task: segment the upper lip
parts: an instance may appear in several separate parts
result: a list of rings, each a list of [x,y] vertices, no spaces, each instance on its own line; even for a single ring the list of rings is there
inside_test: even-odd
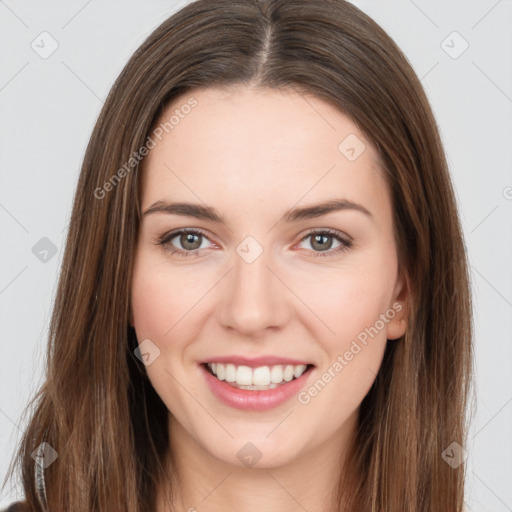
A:
[[[229,356],[222,356],[209,358],[201,363],[206,364],[211,363],[232,364],[239,366],[244,365],[253,368],[264,366],[285,365],[291,365],[295,366],[302,365],[313,365],[310,362],[302,360],[289,358],[278,356],[261,356],[252,358],[236,355]]]

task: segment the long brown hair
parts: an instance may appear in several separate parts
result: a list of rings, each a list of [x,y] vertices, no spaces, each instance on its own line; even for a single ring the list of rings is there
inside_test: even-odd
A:
[[[20,470],[26,499],[32,510],[43,510],[41,501],[47,501],[49,511],[153,511],[157,485],[164,473],[164,454],[169,453],[166,408],[148,381],[143,364],[133,355],[138,342],[129,323],[131,275],[140,218],[140,160],[127,162],[140,151],[169,101],[198,87],[244,84],[313,94],[337,107],[354,121],[377,148],[391,190],[400,269],[406,275],[409,288],[407,331],[401,339],[388,343],[382,366],[369,393],[363,400],[351,459],[358,469],[350,493],[350,511],[401,512],[462,511],[464,493],[464,465],[448,464],[442,454],[453,442],[464,447],[467,428],[466,411],[472,366],[471,301],[465,248],[447,164],[433,114],[419,80],[399,48],[373,20],[344,0],[200,0],[190,3],[161,24],[135,52],[112,87],[90,138],[78,182],[50,328],[44,383],[30,404],[30,420],[15,459]],[[32,452],[44,440],[58,452],[58,460],[45,470],[45,499],[39,499]]]

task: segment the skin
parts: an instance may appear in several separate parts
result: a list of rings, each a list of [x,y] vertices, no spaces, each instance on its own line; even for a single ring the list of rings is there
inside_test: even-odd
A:
[[[349,439],[355,428],[359,405],[375,380],[387,343],[405,334],[406,287],[399,271],[393,228],[391,197],[372,144],[348,117],[319,98],[289,91],[238,87],[197,89],[175,100],[163,115],[166,119],[193,95],[198,105],[158,142],[144,162],[142,181],[142,213],[159,200],[199,203],[214,206],[226,220],[226,224],[165,213],[144,214],[140,229],[133,274],[131,322],[140,342],[148,337],[161,352],[146,368],[151,383],[168,408],[170,440],[182,481],[172,510],[287,512],[303,507],[310,512],[332,510],[327,497],[336,488]],[[210,392],[197,363],[223,355],[275,355],[299,358],[316,365],[304,390],[331,368],[363,330],[375,324],[399,300],[402,309],[355,355],[308,404],[299,403],[296,396],[270,411],[241,411],[223,404]],[[366,207],[374,217],[349,209],[289,224],[278,221],[287,209],[312,205],[335,198],[345,198]],[[183,251],[200,245],[197,257],[179,257],[157,243],[160,237],[179,228],[197,228],[207,233],[193,246],[177,236],[167,243]],[[313,229],[333,229],[354,242],[348,250],[335,252],[340,243],[336,238],[328,238],[330,254],[324,256],[313,236],[305,237]],[[352,162],[337,148],[348,134],[355,134],[367,148]],[[249,234],[264,250],[256,260],[248,264],[235,250]],[[236,455],[247,442],[255,444],[262,456],[253,467],[246,467]],[[172,509],[164,501],[165,482],[159,487],[157,511],[164,512]]]

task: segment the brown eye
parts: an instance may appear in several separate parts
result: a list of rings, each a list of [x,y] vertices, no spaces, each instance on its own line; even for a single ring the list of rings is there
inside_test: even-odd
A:
[[[201,239],[202,235],[195,234],[191,233],[184,233],[179,236],[179,241],[182,247],[189,250],[195,250],[199,248],[201,244]]]
[[[346,237],[342,236],[342,234],[334,230],[319,230],[308,233],[300,242],[310,239],[310,247],[311,245],[315,257],[318,256],[327,256],[335,254],[348,249],[352,246],[352,241]],[[336,240],[340,244],[332,249],[333,245],[333,240]]]
[[[202,241],[207,239],[203,232],[195,230],[180,230],[163,235],[158,241],[158,245],[161,245],[164,249],[172,254],[174,254],[185,257],[190,256],[198,257],[201,247]],[[172,243],[175,239],[177,242]]]
[[[328,235],[320,234],[311,235],[311,244],[313,248],[322,251],[328,250],[332,247],[333,241],[333,237]]]

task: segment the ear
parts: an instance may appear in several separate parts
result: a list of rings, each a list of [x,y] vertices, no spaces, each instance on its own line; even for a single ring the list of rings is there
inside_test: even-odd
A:
[[[387,323],[386,332],[387,339],[397,339],[401,337],[405,334],[407,328],[409,292],[410,286],[408,276],[401,273],[399,273],[393,295],[393,299],[390,304],[387,315],[391,320]]]

